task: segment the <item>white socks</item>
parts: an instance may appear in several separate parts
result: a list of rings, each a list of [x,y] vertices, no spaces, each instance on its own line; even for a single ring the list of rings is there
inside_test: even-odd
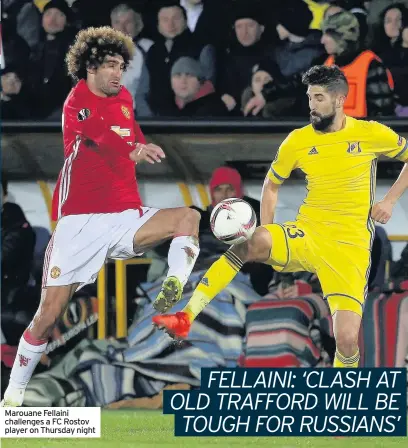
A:
[[[23,400],[24,391],[33,374],[36,367],[47,347],[48,341],[35,341],[27,330],[26,330],[20,340],[17,353],[10,376],[10,381],[4,395],[5,401],[9,400],[16,401],[21,394],[21,405]]]
[[[179,279],[183,286],[185,285],[193,269],[199,253],[199,245],[198,238],[191,236],[177,236],[171,242],[168,255],[168,260],[169,270],[166,277],[174,276]]]

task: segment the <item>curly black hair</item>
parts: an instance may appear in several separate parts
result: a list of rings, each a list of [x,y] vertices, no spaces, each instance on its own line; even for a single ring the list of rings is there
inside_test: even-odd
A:
[[[325,87],[328,91],[347,95],[348,91],[348,82],[346,77],[339,67],[335,65],[331,66],[317,65],[310,68],[302,77],[302,83],[307,86],[314,85]]]
[[[107,55],[119,55],[123,57],[125,64],[125,69],[128,65],[130,60],[133,56],[135,51],[135,46],[131,38],[123,33],[108,26],[101,27],[90,27],[79,32],[76,36],[75,41],[68,51],[65,60],[67,65],[68,73],[75,82],[81,79],[86,79],[88,67],[97,67],[101,65]]]

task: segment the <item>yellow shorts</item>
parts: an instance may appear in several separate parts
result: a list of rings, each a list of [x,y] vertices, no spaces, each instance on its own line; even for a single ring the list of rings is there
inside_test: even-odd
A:
[[[369,250],[358,246],[339,242],[324,237],[324,229],[320,229],[298,221],[262,226],[270,232],[272,239],[272,249],[268,263],[276,270],[280,272],[289,272],[306,271],[314,273],[318,276],[324,296],[328,301],[332,315],[338,310],[353,311],[361,316],[367,291],[367,284],[371,259],[371,254]]]

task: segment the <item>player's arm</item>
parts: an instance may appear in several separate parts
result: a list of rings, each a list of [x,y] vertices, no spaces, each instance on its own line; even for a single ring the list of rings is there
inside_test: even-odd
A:
[[[378,222],[385,223],[390,219],[394,205],[402,195],[408,188],[408,143],[406,139],[400,136],[391,129],[376,122],[374,125],[377,131],[376,135],[379,149],[377,151],[379,155],[383,155],[405,162],[405,164],[397,180],[389,190],[382,200],[375,204],[372,210],[371,216]]]
[[[265,179],[262,191],[261,202],[261,225],[273,224],[278,197],[279,186],[288,178],[296,165],[295,152],[292,145],[290,143],[293,134],[290,134],[281,145],[269,170]]]
[[[99,146],[102,150],[106,147],[117,151],[125,157],[129,159],[129,155],[135,148],[135,147],[126,143],[123,139],[106,124],[96,108],[90,109],[78,107],[68,104],[64,109],[64,127],[68,128],[73,132],[81,136],[85,141],[90,140]]]
[[[278,197],[278,193],[280,185],[274,183],[270,180],[269,176],[266,176],[263,186],[262,190],[261,201],[261,211],[260,215],[261,221],[261,225],[273,224],[274,218]]]

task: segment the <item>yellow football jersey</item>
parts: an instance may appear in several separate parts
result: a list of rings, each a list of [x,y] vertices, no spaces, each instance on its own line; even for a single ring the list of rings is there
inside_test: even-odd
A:
[[[374,231],[374,224],[369,214],[374,200],[377,157],[383,155],[406,162],[408,161],[408,144],[406,140],[384,125],[374,121],[363,121],[347,116],[345,126],[342,130],[330,133],[323,133],[314,130],[311,124],[291,132],[281,145],[268,173],[269,180],[280,185],[296,167],[301,169],[306,175],[308,193],[299,211],[297,219],[313,225],[318,233],[334,240],[370,248]]]

